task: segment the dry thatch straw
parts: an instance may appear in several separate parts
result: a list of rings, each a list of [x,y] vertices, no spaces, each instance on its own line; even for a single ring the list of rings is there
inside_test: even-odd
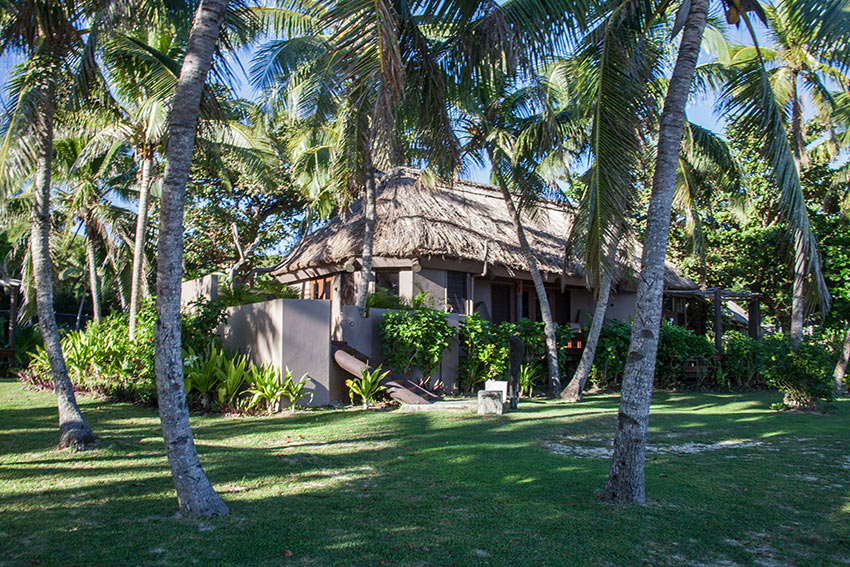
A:
[[[522,252],[501,192],[488,185],[457,179],[450,185],[437,183],[432,189],[420,182],[420,171],[404,168],[395,170],[395,175],[385,177],[380,183],[377,200],[377,223],[374,240],[374,257],[406,259],[432,257],[480,262],[503,266],[513,271],[527,271],[528,267]],[[362,199],[353,203],[345,216],[337,216],[307,237],[297,253],[274,273],[281,274],[329,265],[339,265],[361,256],[365,223],[362,210]],[[571,229],[574,215],[567,204],[546,200],[524,215],[523,224],[541,270],[556,275],[563,274],[565,239]],[[699,286],[668,263],[665,278],[665,286],[671,289],[693,289]],[[637,272],[641,249],[635,245],[635,253],[629,255],[631,260],[617,270],[626,275]],[[569,276],[583,277],[583,268],[573,262],[566,271]]]

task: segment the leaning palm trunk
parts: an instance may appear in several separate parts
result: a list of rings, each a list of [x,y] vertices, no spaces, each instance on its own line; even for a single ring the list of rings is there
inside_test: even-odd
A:
[[[60,447],[84,448],[95,440],[93,431],[80,412],[62,352],[58,328],[54,314],[52,268],[49,252],[51,166],[53,150],[53,93],[50,89],[35,117],[36,135],[38,139],[38,150],[35,177],[33,187],[35,197],[34,216],[32,226],[31,247],[33,270],[36,289],[36,301],[40,327],[49,363],[58,405],[60,440]]]
[[[834,375],[834,388],[836,395],[843,395],[847,390],[844,380],[848,364],[848,360],[850,360],[850,327],[848,327],[840,356],[835,368]]]
[[[148,208],[152,174],[153,158],[147,152],[147,148],[141,149],[141,175],[139,191],[139,201],[134,246],[134,250],[131,285],[129,321],[129,336],[132,341],[135,337],[135,331],[137,322],[141,292],[144,262],[145,239],[147,226]]]
[[[707,20],[708,0],[692,0],[684,29],[677,60],[670,81],[660,121],[657,161],[649,207],[635,313],[630,345],[625,367],[620,406],[608,481],[603,496],[604,500],[615,503],[643,503],[645,499],[644,469],[646,437],[661,319],[665,260],[679,154],[683,132],[685,110]]]
[[[564,401],[576,402],[580,401],[594,361],[595,353],[605,316],[610,295],[611,281],[611,275],[605,271],[602,277],[592,321],[588,334],[585,341],[585,345],[580,362],[572,379],[560,396]]]
[[[100,287],[97,272],[97,263],[95,245],[95,232],[91,224],[91,217],[86,217],[86,246],[92,301],[93,317],[95,321],[101,321]]]
[[[539,269],[536,257],[532,251],[525,234],[519,213],[507,188],[501,176],[497,173],[499,184],[506,204],[512,219],[523,254],[526,259],[531,274],[538,300],[544,327],[546,347],[546,356],[549,375],[548,383],[550,395],[557,396],[561,390],[558,357],[558,353],[554,322],[552,316],[547,295]],[[491,163],[495,163],[492,154],[490,154]]]
[[[357,291],[356,303],[360,314],[364,318],[368,316],[367,304],[370,284],[372,277],[373,247],[376,222],[376,180],[369,150],[367,150],[364,162],[365,186],[363,205],[365,225],[360,281]]]
[[[190,425],[186,398],[181,347],[181,294],[183,247],[183,219],[186,189],[193,152],[200,100],[229,0],[203,0],[197,10],[184,59],[176,86],[168,129],[169,138],[166,153],[166,165],[162,187],[160,232],[158,242],[157,289],[157,313],[155,367],[160,416],[166,450],[178,498],[180,512],[187,516],[227,515],[228,509],[213,489],[200,464]]]

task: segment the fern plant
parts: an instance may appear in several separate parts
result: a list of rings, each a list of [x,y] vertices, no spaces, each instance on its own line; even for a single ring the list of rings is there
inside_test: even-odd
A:
[[[284,396],[290,403],[290,411],[293,412],[299,407],[298,402],[306,395],[308,398],[307,403],[312,400],[313,394],[304,392],[307,385],[307,374],[305,373],[297,382],[293,381],[291,372],[287,366],[283,382]]]
[[[359,396],[362,400],[363,408],[368,409],[370,403],[374,403],[378,394],[387,389],[381,383],[386,376],[390,374],[390,371],[383,371],[380,365],[371,371],[367,368],[362,369],[360,378],[355,378],[346,380],[346,385],[348,386],[351,403],[354,405],[355,395]]]

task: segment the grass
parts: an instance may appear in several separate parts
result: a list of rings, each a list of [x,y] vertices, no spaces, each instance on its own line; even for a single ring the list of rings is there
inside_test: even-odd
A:
[[[316,411],[269,418],[193,417],[195,435],[206,471],[232,511],[228,517],[192,521],[179,517],[155,413],[148,409],[83,397],[82,408],[103,443],[99,449],[81,454],[56,450],[55,400],[52,393],[28,391],[8,378],[0,381],[0,565],[209,565],[392,565],[396,566],[501,565],[850,565],[850,455],[848,437],[850,402],[840,400],[829,414],[780,414],[768,410],[778,394],[657,394],[652,409],[649,458],[646,467],[648,502],[645,507],[615,507],[598,501],[609,469],[606,457],[584,456],[604,452],[615,426],[617,397],[593,396],[579,405],[526,401],[518,412],[486,419],[473,415],[376,411]]]

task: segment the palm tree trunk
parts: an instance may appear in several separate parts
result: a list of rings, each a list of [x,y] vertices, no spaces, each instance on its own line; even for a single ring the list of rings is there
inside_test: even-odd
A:
[[[790,343],[792,350],[797,351],[802,343],[804,320],[804,284],[806,276],[806,258],[802,233],[794,232],[794,274],[790,331]],[[804,141],[802,107],[797,88],[798,75],[795,71],[792,75],[792,144],[794,159],[798,173],[802,173],[802,171],[808,164]]]
[[[365,221],[363,251],[361,262],[361,271],[360,284],[357,290],[356,304],[360,314],[364,318],[368,316],[367,302],[372,273],[374,234],[376,223],[376,182],[374,169],[371,159],[371,152],[367,149],[364,163],[365,191],[363,204]]]
[[[90,223],[90,218],[86,218],[86,227],[85,231],[86,237],[86,247],[93,309],[93,317],[95,321],[101,321],[100,289],[97,273],[97,263],[95,245],[95,235]]]
[[[53,149],[53,120],[54,116],[53,89],[48,87],[48,92],[36,112],[35,121],[35,133],[38,144],[36,170],[33,186],[35,198],[31,239],[31,249],[39,324],[48,358],[57,399],[59,422],[59,447],[84,448],[95,440],[93,431],[80,412],[64,359],[53,304],[53,273],[49,248],[50,216],[51,168]]]
[[[169,139],[166,152],[166,165],[162,188],[160,229],[158,241],[157,290],[157,314],[155,364],[157,388],[163,436],[181,513],[187,516],[227,515],[228,509],[213,489],[200,464],[190,425],[185,389],[181,345],[181,295],[183,248],[183,221],[186,187],[192,160],[199,107],[203,90],[229,0],[203,0],[196,12],[186,52],[176,86],[168,129]]]
[[[585,345],[579,365],[572,379],[560,396],[564,401],[576,402],[580,401],[595,358],[595,353],[607,309],[612,279],[609,273],[603,272],[597,300],[590,329],[585,341]]]
[[[527,261],[536,292],[544,326],[547,365],[549,374],[548,383],[550,395],[557,396],[561,389],[557,343],[555,332],[555,327],[544,284],[541,276],[536,258],[527,240],[518,211],[503,179],[495,164],[494,169],[504,199],[512,219],[523,254]],[[496,164],[491,151],[489,156],[491,163]]]
[[[129,334],[130,340],[134,340],[140,301],[144,261],[145,241],[148,213],[148,204],[151,183],[153,162],[152,152],[149,153],[147,147],[142,147],[141,152],[141,176],[139,192],[139,199],[134,246],[134,251],[132,272],[129,320]]]
[[[644,469],[646,437],[661,319],[665,260],[678,160],[683,132],[685,110],[707,20],[708,0],[692,0],[684,29],[677,60],[670,81],[660,121],[657,159],[648,213],[641,270],[637,294],[636,312],[624,374],[622,392],[609,476],[603,495],[605,501],[616,503],[643,503],[645,499]]]
[[[846,385],[844,379],[850,358],[850,327],[848,327],[840,356],[835,368],[834,375],[834,388],[836,395],[841,395],[847,391]]]

